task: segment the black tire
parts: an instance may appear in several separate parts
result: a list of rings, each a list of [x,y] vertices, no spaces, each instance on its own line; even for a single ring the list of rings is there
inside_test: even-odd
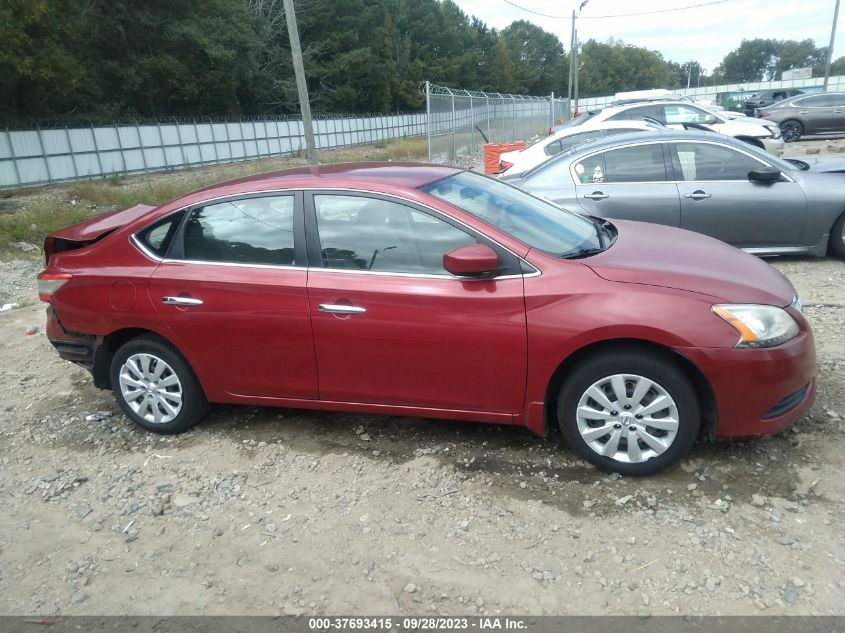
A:
[[[133,422],[150,431],[161,434],[175,434],[185,431],[197,423],[207,414],[209,406],[199,382],[187,362],[173,347],[155,336],[141,336],[127,342],[118,349],[111,362],[110,375],[112,390],[120,407]],[[144,376],[153,376],[157,371],[161,372],[152,386],[143,386],[149,382]],[[135,387],[139,395],[130,401],[127,397],[132,395],[134,391],[123,392]],[[181,394],[181,404],[179,408],[175,407],[175,394]],[[145,374],[142,370],[145,363],[149,371]],[[176,380],[177,385],[173,384],[172,375]]]
[[[794,120],[788,120],[781,123],[780,126],[783,140],[788,143],[798,141],[804,133],[804,126],[800,121]]]
[[[835,222],[833,225],[829,239],[829,252],[838,258],[845,259],[845,212],[843,212]]]
[[[604,471],[636,476],[653,474],[675,463],[690,451],[698,435],[700,424],[700,408],[695,389],[680,367],[667,355],[655,354],[649,350],[639,350],[631,348],[599,353],[584,360],[566,377],[559,393],[557,414],[562,434],[572,448],[593,465]],[[607,435],[593,440],[594,445],[604,447],[611,443],[613,433],[626,435],[616,441],[620,451],[624,450],[627,456],[628,429],[632,429],[634,437],[647,437],[652,442],[657,435],[658,440],[669,443],[662,453],[646,457],[649,452],[656,453],[641,439],[636,439],[637,447],[644,447],[643,455],[646,460],[635,463],[601,455],[589,445],[580,432],[577,412],[582,396],[587,397],[587,390],[600,381],[621,374],[636,375],[657,384],[639,398],[646,408],[660,396],[658,388],[670,397],[677,411],[677,425],[674,438],[669,441],[670,432],[649,427],[638,419],[633,419],[637,406],[624,407],[608,412],[616,415],[603,422],[596,420],[583,422],[589,429],[609,424],[617,425]],[[633,391],[636,381],[624,381],[626,391]],[[600,406],[597,401],[587,400],[587,406],[594,409]],[[619,401],[608,399],[611,405],[618,405]],[[652,412],[658,414],[664,410],[660,409]],[[594,408],[589,402],[597,403]]]

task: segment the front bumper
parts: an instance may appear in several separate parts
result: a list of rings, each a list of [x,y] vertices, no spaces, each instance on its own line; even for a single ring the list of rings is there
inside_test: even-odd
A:
[[[785,145],[783,138],[763,138],[759,139],[763,144],[765,150],[770,153],[778,157],[779,157],[783,154]]]
[[[776,433],[796,422],[810,407],[814,401],[816,388],[816,358],[812,331],[803,328],[797,337],[779,346],[766,349],[704,348],[683,348],[678,350],[698,366],[709,382],[715,397],[717,412],[716,437],[720,439],[752,437]]]

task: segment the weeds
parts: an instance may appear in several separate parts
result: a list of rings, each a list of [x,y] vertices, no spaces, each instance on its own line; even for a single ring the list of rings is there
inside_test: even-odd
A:
[[[56,229],[91,217],[90,213],[85,209],[78,206],[59,207],[51,204],[44,204],[31,207],[17,213],[0,216],[0,249],[7,249],[17,242],[39,245],[48,233]]]

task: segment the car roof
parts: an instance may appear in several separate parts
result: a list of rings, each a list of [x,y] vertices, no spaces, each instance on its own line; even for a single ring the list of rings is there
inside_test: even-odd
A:
[[[688,130],[679,131],[668,129],[638,132],[633,132],[595,140],[575,147],[573,150],[556,155],[536,168],[538,171],[543,168],[566,158],[574,160],[580,156],[628,144],[655,141],[663,142],[670,141],[689,141],[693,142],[700,141],[717,142],[746,150],[750,147],[745,143],[724,135],[711,132]]]
[[[373,161],[367,162],[341,163],[294,168],[263,173],[222,182],[201,189],[194,193],[205,192],[223,187],[234,190],[241,189],[246,192],[262,189],[283,188],[287,186],[301,186],[306,181],[311,186],[323,186],[330,187],[380,184],[411,188],[416,188],[452,175],[464,170],[459,168],[443,165],[409,162],[387,162]]]

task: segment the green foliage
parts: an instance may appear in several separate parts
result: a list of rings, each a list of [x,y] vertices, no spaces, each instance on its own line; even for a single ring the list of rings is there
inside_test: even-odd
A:
[[[584,96],[610,95],[621,91],[659,88],[674,89],[680,85],[677,65],[668,64],[659,52],[626,44],[620,41],[611,40],[607,43],[601,43],[591,39],[582,45],[580,55],[579,95]]]
[[[297,97],[282,0],[6,0],[0,3],[0,120],[7,126],[27,126],[36,121],[72,124],[87,120],[190,118],[299,113]],[[557,37],[524,19],[498,31],[477,18],[467,16],[452,0],[297,0],[297,17],[314,113],[408,111],[424,107],[419,85],[423,80],[466,89],[535,94],[566,94],[568,78],[568,57]],[[606,43],[591,41],[582,46],[581,95],[596,95],[631,89],[685,85],[684,67],[664,61],[659,53],[613,41]],[[803,58],[803,47],[783,55],[784,64]]]
[[[87,219],[90,215],[86,209],[67,205],[60,208],[46,204],[33,207],[17,213],[0,215],[0,252],[8,250],[14,242],[23,242],[29,244],[40,244],[48,233],[60,227]]]
[[[559,40],[552,34],[529,22],[521,20],[512,23],[501,32],[507,51],[507,55],[515,67],[514,78],[516,87],[511,92],[535,95],[548,94],[555,90],[560,95],[564,81],[568,81],[568,59]]]
[[[815,75],[823,74],[827,51],[827,47],[816,47],[813,40],[807,39],[801,41],[789,40],[759,39],[743,40],[740,46],[725,57],[717,71],[720,78],[729,83],[745,83],[779,79],[783,71],[795,68],[813,67]]]

